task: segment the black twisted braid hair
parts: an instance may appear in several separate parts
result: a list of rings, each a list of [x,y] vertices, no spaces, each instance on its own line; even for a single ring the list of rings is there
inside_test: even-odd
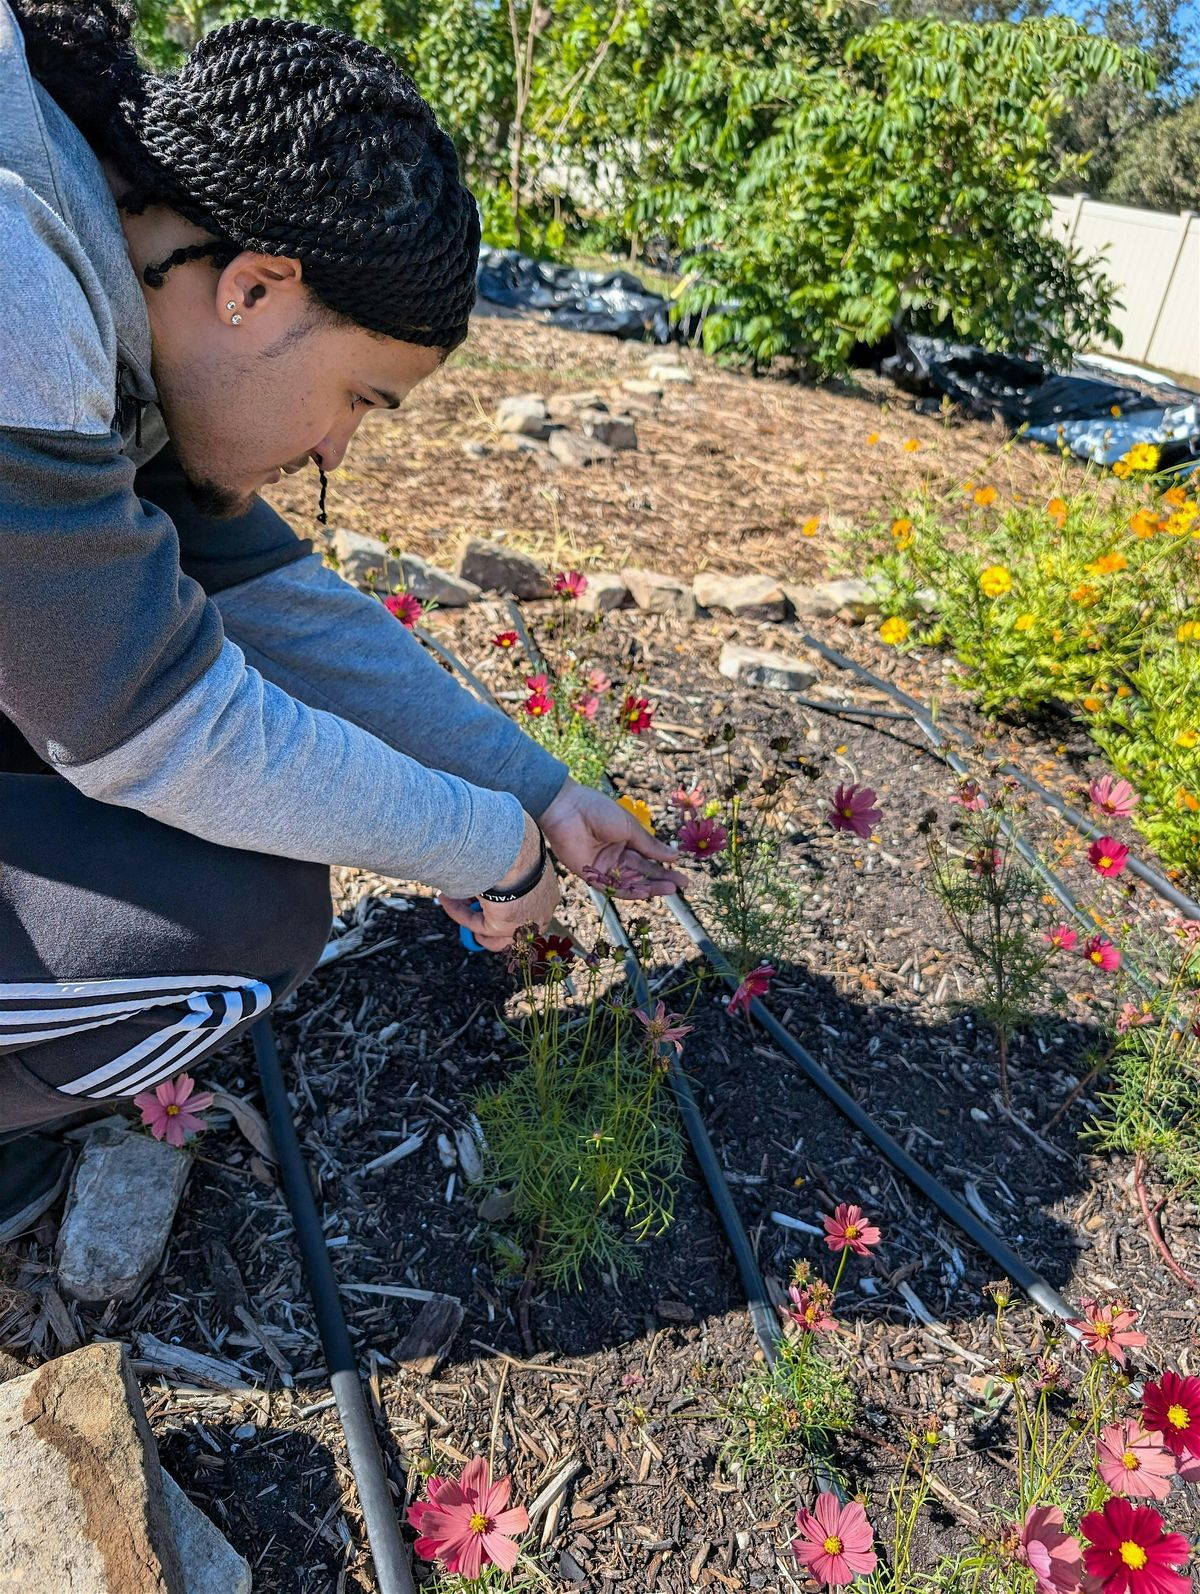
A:
[[[21,27],[31,70],[101,156],[111,161],[129,187],[119,203],[132,214],[163,204],[214,236],[212,241],[181,248],[142,274],[149,287],[159,287],[172,266],[207,256],[219,271],[244,250],[299,259],[307,285],[326,314],[382,336],[449,352],[466,337],[480,238],[479,208],[461,180],[455,149],[410,79],[383,50],[326,27],[275,18],[249,17],[218,28],[198,42],[178,72],[155,73],[141,67],[130,39],[137,12],[130,0],[10,0]]]

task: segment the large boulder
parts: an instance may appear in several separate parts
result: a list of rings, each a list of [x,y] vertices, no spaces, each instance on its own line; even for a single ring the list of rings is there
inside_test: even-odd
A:
[[[693,590],[697,601],[703,608],[723,610],[741,618],[778,622],[786,619],[788,604],[782,588],[773,578],[755,574],[737,576],[711,571],[698,574],[693,583]]]
[[[387,591],[401,583],[402,575],[399,560],[380,539],[344,528],[338,528],[334,534],[334,551],[342,577],[360,589],[368,592],[376,589]]]
[[[614,449],[596,437],[586,436],[561,428],[549,433],[548,444],[550,452],[561,464],[578,467],[588,466],[612,458]]]
[[[691,584],[657,572],[627,567],[622,569],[621,576],[637,607],[651,613],[676,615],[685,618],[693,618],[698,610]]]
[[[578,602],[581,609],[588,613],[606,613],[621,607],[626,603],[629,593],[624,579],[613,571],[598,571],[587,573],[587,587]]]
[[[424,602],[434,602],[443,607],[465,606],[481,596],[481,588],[473,582],[434,566],[418,556],[410,554],[401,554],[400,562],[405,590]]]
[[[782,652],[730,643],[723,647],[717,665],[721,674],[744,685],[796,692],[803,692],[818,679],[818,670],[807,661]]]
[[[486,591],[508,594],[524,600],[546,597],[551,593],[550,577],[544,567],[534,558],[515,549],[507,548],[493,541],[473,537],[466,540],[459,553],[456,573]]]

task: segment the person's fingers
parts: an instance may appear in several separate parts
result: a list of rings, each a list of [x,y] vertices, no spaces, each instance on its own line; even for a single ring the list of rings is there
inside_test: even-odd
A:
[[[676,850],[653,835],[635,820],[627,843],[630,849],[646,857],[660,862],[677,863],[682,861]]]
[[[477,934],[483,923],[483,914],[477,909],[472,909],[469,899],[458,899],[441,894],[438,899],[443,910],[455,923],[470,929]]]

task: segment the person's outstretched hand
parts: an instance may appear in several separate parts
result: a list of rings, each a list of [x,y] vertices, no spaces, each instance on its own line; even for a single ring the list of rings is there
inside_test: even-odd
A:
[[[666,866],[679,861],[673,849],[649,833],[629,811],[610,798],[569,778],[541,817],[540,824],[550,848],[565,867],[599,889],[611,891],[617,897],[640,899],[670,894],[687,884],[684,876]]]

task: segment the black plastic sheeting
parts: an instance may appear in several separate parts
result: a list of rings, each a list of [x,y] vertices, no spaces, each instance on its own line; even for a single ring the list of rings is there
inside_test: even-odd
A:
[[[611,335],[624,339],[646,339],[664,344],[686,337],[687,325],[671,326],[669,300],[648,290],[636,276],[624,271],[583,270],[530,258],[514,250],[483,248],[477,271],[477,288],[483,314],[493,305],[511,313],[535,315],[540,322],[570,330]]]

